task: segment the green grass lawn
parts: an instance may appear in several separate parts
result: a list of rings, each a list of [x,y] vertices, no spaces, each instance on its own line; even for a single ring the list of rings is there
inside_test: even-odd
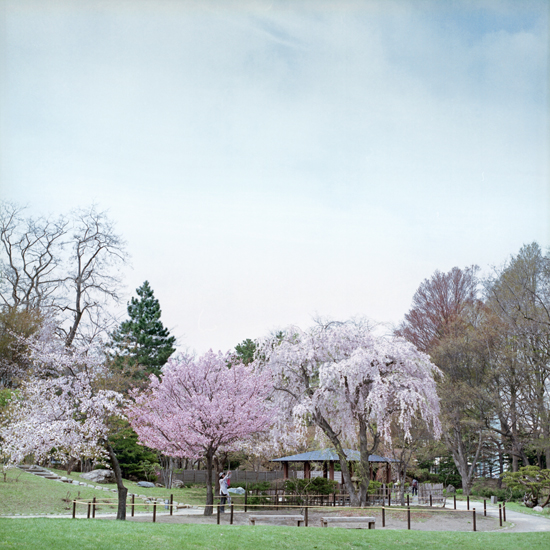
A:
[[[547,550],[550,546],[550,533],[470,533],[366,530],[276,527],[260,526],[253,527],[239,526],[150,524],[97,520],[47,519],[0,519],[0,549],[14,549],[97,550],[163,550],[168,549],[250,550],[287,549],[312,550],[377,549],[400,550],[459,549],[464,550],[483,549],[514,550],[526,548],[530,550]]]
[[[541,517],[550,518],[550,507],[547,507],[541,512],[534,511],[533,509],[526,507],[523,503],[519,502],[511,501],[513,502],[506,502],[506,509],[515,511],[530,515],[533,515]],[[483,497],[475,496],[473,495],[469,497],[471,502],[483,502]],[[461,495],[457,495],[457,500],[466,502],[468,497]],[[452,504],[453,496],[447,498],[447,502]],[[486,499],[488,506],[496,506],[494,505],[490,505],[490,499]]]
[[[116,493],[100,491],[87,487],[44,479],[18,469],[11,469],[8,473],[6,482],[0,481],[0,515],[72,514],[72,499],[90,500],[94,497],[98,499],[111,499],[114,503],[118,497]],[[198,486],[182,489],[146,488],[137,487],[135,483],[129,481],[125,483],[130,492],[150,497],[165,498],[169,499],[172,493],[174,496],[174,501],[193,505],[205,505],[206,491],[205,487]],[[81,479],[78,473],[67,476],[65,471],[50,469],[56,473],[81,481],[87,481]],[[99,505],[98,513],[114,510],[114,506]],[[135,511],[152,511],[151,505],[147,508],[140,506]],[[116,488],[116,484],[102,484],[101,487]],[[78,513],[85,513],[81,504],[78,508]],[[135,503],[142,503],[140,499]]]

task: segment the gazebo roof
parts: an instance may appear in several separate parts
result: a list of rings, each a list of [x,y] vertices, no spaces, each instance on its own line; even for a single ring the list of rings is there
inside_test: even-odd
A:
[[[321,450],[313,451],[270,460],[273,462],[315,462],[336,461],[340,460],[337,454],[333,449],[323,449]],[[360,452],[355,450],[344,449],[345,454],[348,461],[356,462],[360,461]],[[369,455],[369,462],[378,463],[398,462],[397,460],[376,455]]]

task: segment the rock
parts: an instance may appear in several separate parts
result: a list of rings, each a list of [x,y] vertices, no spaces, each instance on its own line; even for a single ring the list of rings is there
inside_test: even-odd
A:
[[[172,487],[175,488],[181,488],[185,486],[183,481],[179,480],[175,480],[172,484]]]
[[[543,512],[544,508],[540,506],[536,506],[532,508],[534,509],[532,510],[539,512]]]
[[[446,489],[447,494],[452,494],[456,492],[456,490],[454,486],[452,485],[448,485]]]
[[[491,495],[491,504],[496,505],[498,504],[498,497],[493,495],[492,497]]]
[[[81,478],[92,481],[95,483],[111,483],[116,481],[113,470],[103,469],[98,470],[94,470],[88,473],[81,474]]]
[[[155,486],[159,488],[163,488],[164,486],[163,484],[159,483],[155,483]]]
[[[154,488],[155,486],[155,484],[151,482],[143,481],[141,481],[136,484],[140,487],[149,488]]]

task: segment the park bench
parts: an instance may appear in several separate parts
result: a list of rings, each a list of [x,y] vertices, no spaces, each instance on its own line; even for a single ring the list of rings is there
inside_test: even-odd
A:
[[[334,517],[321,517],[321,527],[328,527],[328,523],[344,522],[349,523],[353,523],[368,522],[368,529],[375,529],[375,517],[350,517],[336,516]]]
[[[256,520],[266,519],[283,520],[289,520],[296,521],[298,528],[304,521],[304,515],[271,515],[263,514],[261,515],[253,515],[249,516],[249,522],[251,525],[255,525]]]

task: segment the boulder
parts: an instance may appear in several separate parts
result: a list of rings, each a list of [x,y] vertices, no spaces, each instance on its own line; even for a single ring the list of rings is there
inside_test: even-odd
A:
[[[179,480],[175,480],[174,482],[173,480],[172,487],[175,488],[181,488],[185,486],[183,481]]]
[[[155,484],[151,482],[145,481],[141,481],[136,484],[140,487],[149,488],[154,488],[155,486]]]
[[[448,485],[446,489],[447,494],[452,494],[456,492],[456,490],[454,486],[452,485]]]
[[[163,484],[159,483],[155,483],[155,486],[159,488],[163,488],[164,486]]]
[[[81,474],[81,478],[92,481],[95,483],[112,483],[116,482],[113,470],[103,469],[97,469],[99,470],[94,470],[88,473]]]
[[[537,506],[534,507],[533,510],[539,512],[543,512],[543,507],[537,505]]]

